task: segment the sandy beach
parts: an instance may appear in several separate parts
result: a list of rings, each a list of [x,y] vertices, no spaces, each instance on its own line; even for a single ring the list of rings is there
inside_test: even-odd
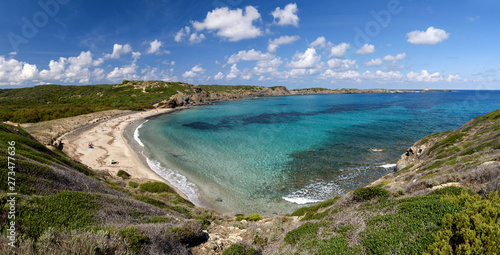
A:
[[[82,130],[77,130],[64,135],[60,138],[63,145],[63,152],[75,160],[79,161],[95,170],[105,171],[115,176],[119,170],[123,170],[131,175],[131,180],[141,183],[148,181],[162,181],[168,184],[182,196],[187,199],[185,195],[153,171],[140,160],[137,154],[131,147],[124,136],[124,131],[128,125],[135,122],[151,116],[172,112],[178,109],[166,108],[168,109],[157,109],[146,111],[136,112],[123,116],[114,117],[100,122]],[[93,145],[92,149],[88,147],[89,142]],[[110,159],[112,159],[117,163],[111,164]]]

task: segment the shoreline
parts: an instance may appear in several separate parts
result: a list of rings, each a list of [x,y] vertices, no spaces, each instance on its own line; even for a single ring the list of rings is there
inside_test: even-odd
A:
[[[123,170],[131,175],[130,181],[141,183],[149,181],[160,181],[165,183],[178,193],[183,198],[190,201],[187,195],[182,192],[165,178],[163,178],[149,167],[147,163],[141,160],[139,153],[132,148],[129,141],[125,136],[125,130],[129,127],[135,124],[153,117],[178,111],[188,107],[180,107],[178,108],[168,108],[156,109],[145,111],[133,112],[123,115],[116,116],[91,124],[81,126],[69,132],[64,134],[58,138],[63,144],[63,151],[71,158],[84,164],[95,171],[103,171],[115,176],[119,170]],[[92,150],[87,147],[89,142],[95,146]],[[114,159],[118,164],[110,164],[109,159]]]

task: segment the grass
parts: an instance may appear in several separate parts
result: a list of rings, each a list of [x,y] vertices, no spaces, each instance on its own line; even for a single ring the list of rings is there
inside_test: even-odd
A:
[[[72,191],[62,191],[54,195],[39,197],[33,197],[18,207],[20,231],[30,237],[36,239],[41,236],[46,229],[53,228],[58,230],[65,229],[74,229],[87,227],[98,223],[95,213],[99,205],[94,196],[88,193]]]
[[[429,149],[429,153],[430,153],[441,147],[444,147],[453,145],[458,141],[464,136],[467,134],[463,132],[458,132],[456,133],[448,136],[444,139],[440,141],[433,146]]]
[[[390,196],[390,192],[380,187],[365,187],[363,188],[359,188],[353,191],[353,199],[356,201],[367,201],[375,198],[382,199],[380,200],[386,199]]]
[[[162,182],[148,182],[139,185],[139,189],[144,192],[156,193],[169,192],[174,192],[168,185]]]

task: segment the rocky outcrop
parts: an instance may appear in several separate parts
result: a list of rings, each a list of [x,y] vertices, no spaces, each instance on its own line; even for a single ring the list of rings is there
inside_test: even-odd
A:
[[[370,185],[383,185],[388,189],[399,194],[407,194],[419,192],[430,192],[435,187],[445,187],[451,185],[461,185],[477,192],[489,192],[500,188],[500,109],[486,115],[475,118],[456,130],[433,134],[419,140],[405,152],[397,163],[396,171],[381,178]]]

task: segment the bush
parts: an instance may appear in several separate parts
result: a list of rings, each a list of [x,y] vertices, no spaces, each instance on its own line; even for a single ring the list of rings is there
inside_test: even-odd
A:
[[[324,208],[332,205],[340,198],[338,197],[334,197],[336,198],[329,199],[327,200],[312,206],[306,207],[301,207],[291,214],[293,216],[302,216],[309,212],[317,212],[320,208]]]
[[[359,188],[353,191],[353,199],[356,201],[367,201],[373,199],[373,198],[386,199],[390,196],[390,192],[380,187],[367,187],[363,188]]]
[[[131,176],[131,175],[127,173],[127,172],[123,170],[119,170],[117,174],[118,177],[120,177],[125,180],[125,179],[129,179]]]
[[[147,182],[149,183],[144,183],[139,185],[140,190],[144,192],[158,193],[167,192],[174,192],[168,185],[162,182]]]
[[[42,235],[45,230],[51,227],[57,230],[65,229],[76,229],[86,227],[96,223],[95,211],[98,207],[98,203],[94,199],[92,195],[83,192],[69,191],[62,191],[54,195],[45,196],[39,197],[35,197],[28,201],[24,204],[20,204],[18,210],[18,215],[20,227],[21,232],[25,233],[29,237],[36,239]]]
[[[239,244],[233,244],[227,249],[223,252],[223,255],[253,255],[260,254],[252,247],[245,248],[245,247]]]
[[[445,199],[455,204],[464,206],[466,210],[462,210],[455,214],[446,214],[442,221],[445,228],[434,235],[434,242],[429,247],[427,254],[496,254],[500,249],[500,226],[498,222],[500,218],[500,198],[497,192],[488,194],[487,199],[482,200],[480,196],[462,192],[460,196],[447,196]]]
[[[139,184],[131,181],[129,181],[128,184],[130,187],[135,188],[139,187]]]
[[[241,221],[243,220],[257,222],[255,221],[259,221],[263,218],[257,213],[253,214],[252,214],[245,217],[243,216],[237,216],[236,219],[237,221]]]
[[[206,237],[204,232],[202,230],[202,226],[201,222],[193,220],[190,220],[185,222],[183,226],[171,228],[170,232],[174,234],[180,241],[180,242],[189,246],[195,246],[200,244],[205,241],[206,241]]]
[[[130,251],[132,251],[136,253],[140,251],[141,251],[142,246],[148,242],[148,239],[146,235],[142,233],[135,227],[129,227],[119,230],[120,235],[126,240],[126,241]]]

